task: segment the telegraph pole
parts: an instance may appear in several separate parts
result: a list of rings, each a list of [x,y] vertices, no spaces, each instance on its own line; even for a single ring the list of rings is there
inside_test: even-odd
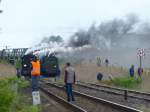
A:
[[[140,68],[142,68],[142,56],[138,57],[140,58]]]
[[[0,13],[2,13],[4,11],[0,9]],[[0,4],[1,4],[1,0],[0,0]]]
[[[142,68],[142,59],[145,55],[145,49],[139,48],[138,47],[138,51],[137,54],[139,58],[140,64],[139,62],[139,67]]]

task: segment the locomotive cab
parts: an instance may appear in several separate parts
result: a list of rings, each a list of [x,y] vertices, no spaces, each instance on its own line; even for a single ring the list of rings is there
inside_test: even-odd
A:
[[[55,56],[53,55],[49,55],[51,56],[42,56],[40,59],[41,70],[40,71],[41,76],[46,77],[55,77],[60,74],[60,71],[58,62],[58,58]],[[27,54],[29,55],[24,55],[22,58],[22,67],[21,74],[26,77],[27,76],[31,77],[31,61],[33,57],[33,55],[31,55]]]
[[[26,77],[31,77],[31,61],[33,57],[33,55],[29,54],[28,55],[24,55],[22,58],[22,62],[21,66],[22,64],[21,74]]]

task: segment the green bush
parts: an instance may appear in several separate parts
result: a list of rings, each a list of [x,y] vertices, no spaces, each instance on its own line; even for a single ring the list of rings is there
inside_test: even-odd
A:
[[[29,84],[29,82],[25,80],[16,78],[17,77],[12,77],[14,78],[10,78],[0,79],[0,112],[40,112],[40,107],[38,106],[32,106],[32,105],[25,102],[26,98],[25,100],[24,96],[19,94],[17,90],[19,89],[17,88],[23,88],[28,86]]]
[[[137,86],[143,81],[139,78],[135,79],[134,77],[118,77],[120,78],[115,78],[112,80],[112,84],[116,86],[128,88],[132,88]]]
[[[14,100],[16,96],[15,92],[11,90],[12,89],[5,87],[7,88],[4,88],[0,89],[0,112],[5,112],[9,111],[9,109]]]
[[[12,86],[12,81],[14,80],[10,79],[1,79],[0,82],[0,112],[9,112],[9,110],[16,97],[16,90],[15,92]]]

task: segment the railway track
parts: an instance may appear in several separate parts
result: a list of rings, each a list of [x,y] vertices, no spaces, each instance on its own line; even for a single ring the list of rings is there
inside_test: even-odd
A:
[[[70,112],[88,112],[80,107],[68,102],[64,99],[56,95],[49,91],[45,88],[44,87],[40,87],[40,90],[45,94],[48,96],[49,96],[49,98],[54,100],[60,104],[61,105],[63,105],[66,110],[63,111],[63,109],[60,109],[59,110],[60,111],[61,110],[61,112],[67,112],[65,111]],[[56,107],[54,111],[57,112],[59,111],[57,111],[58,109],[57,108]]]
[[[87,94],[100,98],[104,99],[117,103],[124,105],[129,106],[133,108],[145,110],[150,109],[150,101],[148,100],[144,100],[140,98],[141,99],[134,97],[128,97],[126,100],[123,95],[123,94],[113,93],[113,91],[105,91],[104,89],[102,90],[98,88],[91,86],[83,84],[76,84],[75,86],[74,84],[74,89],[83,93]]]
[[[118,88],[109,86],[97,84],[89,83],[78,82],[77,85],[93,89],[104,92],[113,94],[120,95],[124,97],[124,99],[131,98],[133,98],[141,100],[146,100],[144,101],[150,102],[150,93],[147,93],[133,90]]]
[[[78,91],[74,91],[76,100],[75,102],[71,102],[74,104],[88,111],[89,112],[102,112],[100,111],[105,112],[143,112],[141,111],[127,106],[121,105],[120,104],[109,101],[96,97],[83,93],[82,93]],[[46,88],[48,90],[53,92],[53,94],[55,94],[63,98],[66,98],[66,94],[64,88],[55,84],[49,83],[47,83]]]

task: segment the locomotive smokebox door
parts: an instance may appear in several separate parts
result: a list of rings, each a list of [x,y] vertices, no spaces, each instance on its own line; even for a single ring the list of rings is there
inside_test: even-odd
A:
[[[60,72],[58,62],[58,58],[54,56],[46,56],[42,58],[41,61],[41,75],[44,77],[57,77],[55,76],[59,75],[59,70]]]

